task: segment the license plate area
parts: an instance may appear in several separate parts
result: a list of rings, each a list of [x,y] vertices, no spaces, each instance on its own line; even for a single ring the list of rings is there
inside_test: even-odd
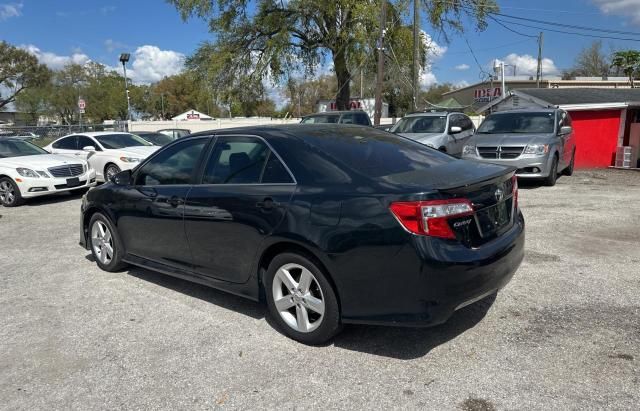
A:
[[[476,214],[480,235],[484,238],[496,235],[498,235],[509,228],[511,222],[512,204],[512,199],[510,198],[492,206],[479,210]]]
[[[66,180],[66,183],[68,188],[80,186],[80,181],[78,177],[73,177],[75,178],[70,178]]]

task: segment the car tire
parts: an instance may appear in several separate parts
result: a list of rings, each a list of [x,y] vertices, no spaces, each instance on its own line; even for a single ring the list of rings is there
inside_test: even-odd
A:
[[[120,172],[121,170],[118,166],[112,163],[108,163],[110,164],[107,164],[104,170],[104,178],[105,182],[109,182],[111,177]]]
[[[544,182],[546,186],[555,186],[557,180],[558,172],[558,157],[559,156],[555,155],[554,156],[549,174],[547,178],[546,178]]]
[[[572,155],[571,160],[569,165],[564,171],[564,175],[569,176],[571,176],[572,175],[574,171],[575,159],[575,148],[572,153]]]
[[[96,213],[91,216],[88,228],[88,238],[87,240],[93,256],[98,266],[103,270],[109,272],[115,272],[120,271],[128,265],[122,261],[124,254],[124,250],[118,234],[113,225],[108,218],[101,213]]]
[[[264,276],[264,291],[270,315],[282,333],[295,340],[308,345],[318,345],[324,343],[341,331],[340,311],[337,297],[332,285],[318,263],[313,258],[293,253],[283,253],[276,256],[271,262]]]
[[[16,207],[22,205],[24,201],[19,188],[15,182],[11,178],[7,177],[2,177],[0,180],[0,203],[5,207]]]

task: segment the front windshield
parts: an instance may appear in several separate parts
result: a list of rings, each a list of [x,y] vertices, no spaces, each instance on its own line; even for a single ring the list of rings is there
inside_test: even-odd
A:
[[[123,134],[110,134],[95,136],[96,140],[106,149],[119,149],[127,147],[144,146],[152,146],[152,144],[140,137],[132,134]]]
[[[395,127],[391,129],[391,132],[396,133],[442,133],[445,131],[446,123],[446,116],[413,116],[411,117],[405,117],[400,120]]]
[[[490,115],[484,120],[476,133],[485,134],[522,133],[542,133],[546,134],[554,132],[554,112],[542,112],[524,113],[498,113]]]
[[[317,116],[312,116],[304,118],[301,123],[304,124],[321,124],[334,123],[338,123],[339,117],[339,115],[321,115]]]
[[[35,145],[25,141],[19,140],[0,140],[0,158],[4,158],[26,156],[35,155],[48,154],[45,150]]]
[[[173,141],[173,138],[165,134],[159,133],[146,133],[142,134],[138,134],[138,136],[155,145],[159,146],[163,146]]]

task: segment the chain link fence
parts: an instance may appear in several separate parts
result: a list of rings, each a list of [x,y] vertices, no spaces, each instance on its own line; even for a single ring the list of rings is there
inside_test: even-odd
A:
[[[126,124],[119,124],[107,125],[103,124],[63,125],[33,126],[0,126],[0,138],[7,137],[17,137],[31,142],[40,146],[43,146],[58,138],[69,134],[81,132],[104,131],[122,131],[126,128]]]

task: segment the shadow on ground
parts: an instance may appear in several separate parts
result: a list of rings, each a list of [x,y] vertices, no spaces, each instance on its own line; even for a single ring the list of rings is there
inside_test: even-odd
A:
[[[24,206],[37,206],[60,203],[73,200],[82,198],[82,196],[87,192],[84,190],[78,190],[70,192],[54,193],[48,195],[26,199]]]

